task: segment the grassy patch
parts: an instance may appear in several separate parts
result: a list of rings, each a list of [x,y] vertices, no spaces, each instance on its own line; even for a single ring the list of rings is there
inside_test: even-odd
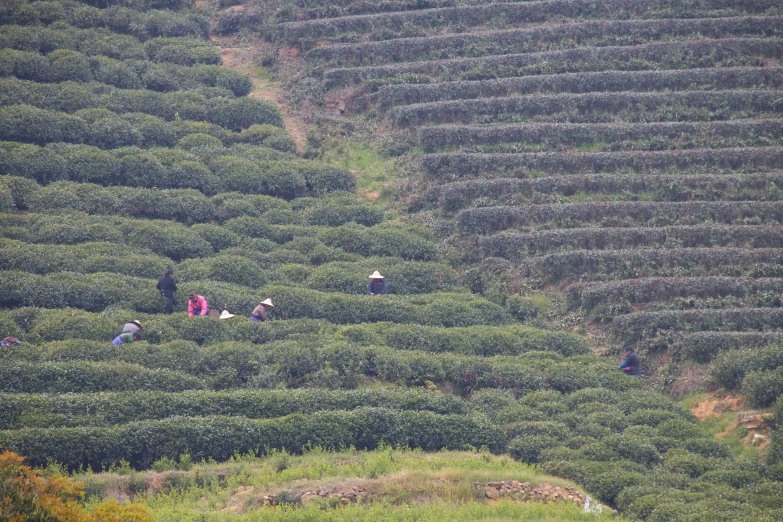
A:
[[[316,448],[299,457],[278,451],[260,458],[254,455],[238,456],[226,463],[198,463],[189,471],[172,471],[165,473],[141,472],[130,475],[114,473],[88,474],[76,477],[87,483],[87,491],[94,492],[89,503],[98,503],[102,496],[96,492],[129,491],[133,484],[168,484],[156,492],[150,490],[137,494],[135,501],[147,507],[157,520],[187,521],[192,520],[249,520],[376,521],[431,520],[435,521],[502,520],[534,520],[539,521],[600,520],[605,517],[582,513],[580,506],[565,503],[549,504],[503,501],[489,501],[472,486],[473,482],[515,480],[564,486],[574,486],[566,480],[541,474],[534,469],[507,456],[497,456],[482,452],[453,452],[425,453],[415,450],[395,450],[388,447],[373,451],[324,452]],[[360,503],[339,507],[319,498],[295,507],[257,507],[257,500],[268,494],[278,494],[283,491],[301,492],[318,488],[345,488],[359,485],[367,494]]]
[[[356,176],[358,192],[360,196],[373,202],[390,203],[395,197],[394,180],[402,175],[394,160],[383,156],[366,142],[355,143],[343,140],[331,139],[324,143],[322,151],[324,160],[334,165],[348,169]]]
[[[272,81],[272,77],[269,71],[265,68],[260,66],[255,66],[252,70],[254,76],[261,81],[270,82]]]

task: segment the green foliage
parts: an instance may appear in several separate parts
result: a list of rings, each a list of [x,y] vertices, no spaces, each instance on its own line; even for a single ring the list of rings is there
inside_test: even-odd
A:
[[[485,447],[496,450],[504,444],[502,433],[482,418],[459,415],[439,415],[429,412],[397,411],[380,408],[360,408],[352,411],[299,414],[272,419],[254,420],[218,416],[206,417],[174,418],[156,421],[143,421],[107,428],[62,428],[51,430],[29,429],[3,432],[0,439],[4,447],[26,453],[32,465],[46,464],[48,458],[72,468],[87,466],[98,469],[124,458],[135,468],[145,468],[164,456],[172,460],[186,452],[195,460],[207,459],[226,460],[236,453],[245,454],[252,450],[257,454],[274,449],[300,451],[314,445],[325,448],[355,447],[359,449],[373,449],[382,443],[405,447],[419,447],[425,450],[446,448]],[[146,433],[144,443],[139,439],[138,432]],[[50,443],[41,445],[44,437]],[[32,448],[40,448],[33,456]]]
[[[388,389],[381,390],[337,391],[300,389],[296,390],[238,390],[207,393],[196,391],[173,393],[162,391],[133,391],[117,393],[95,393],[71,394],[66,397],[59,396],[4,394],[4,408],[8,415],[3,418],[2,429],[16,429],[28,427],[69,427],[88,426],[103,427],[137,421],[182,416],[239,415],[252,419],[275,418],[297,413],[312,413],[331,410],[351,410],[362,407],[383,407],[396,410],[431,411],[440,414],[465,414],[467,409],[459,398],[422,390]]]
[[[40,363],[36,364],[20,363],[4,366],[0,373],[2,377],[2,391],[18,393],[52,393],[143,390],[157,390],[171,392],[203,388],[202,382],[196,378],[165,369],[148,369],[131,364],[119,363],[92,363],[88,362],[68,363]]]

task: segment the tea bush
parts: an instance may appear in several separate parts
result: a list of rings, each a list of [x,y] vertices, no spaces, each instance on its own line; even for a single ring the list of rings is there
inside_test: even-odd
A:
[[[521,233],[505,232],[490,236],[480,237],[479,244],[485,257],[498,256],[519,261],[526,257],[570,250],[624,250],[663,247],[670,243],[672,247],[679,245],[683,248],[714,247],[751,248],[783,248],[783,243],[774,232],[775,227],[762,225],[709,225],[666,226],[660,227],[585,228],[544,230],[531,233]]]
[[[482,356],[503,355],[518,355],[522,353],[536,351],[552,351],[567,356],[587,353],[587,346],[582,338],[571,334],[560,332],[551,332],[527,327],[515,326],[494,327],[478,326],[462,328],[448,328],[430,327],[414,324],[398,325],[386,323],[380,323],[373,325],[366,324],[343,327],[339,334],[355,342],[370,344],[381,344],[404,350],[419,350],[436,353],[448,352]]]
[[[525,95],[547,92],[575,93],[613,91],[656,91],[694,89],[713,89],[719,87],[729,89],[743,89],[758,88],[761,84],[776,88],[783,84],[783,72],[780,68],[760,69],[753,67],[729,67],[720,69],[700,68],[677,70],[626,71],[607,71],[580,73],[548,74],[484,80],[447,82],[431,84],[394,84],[381,86],[377,92],[361,97],[355,102],[360,110],[375,104],[383,109],[399,105],[406,105],[449,100],[486,98],[498,96]]]
[[[694,40],[644,43],[640,45],[624,46],[587,47],[539,52],[463,58],[458,58],[356,68],[337,68],[325,70],[323,76],[325,87],[329,89],[352,84],[365,83],[376,86],[406,75],[419,77],[418,83],[431,83],[461,80],[467,80],[615,70],[624,71],[636,71],[669,69],[675,66],[684,69],[714,67],[718,62],[731,61],[734,66],[752,66],[758,64],[758,57],[774,58],[780,49],[780,43],[772,39],[722,39],[711,42]]]
[[[402,261],[398,258],[367,258],[359,263],[347,263],[335,262],[323,264],[312,270],[304,284],[309,288],[326,292],[338,292],[352,294],[366,294],[367,278],[373,270],[378,270],[385,276],[390,294],[426,294],[438,291],[456,290],[456,275],[452,269],[445,265],[427,262],[411,261]]]
[[[171,392],[203,388],[203,383],[197,378],[173,371],[162,369],[155,370],[124,363],[94,363],[81,361],[77,363],[17,363],[6,366],[0,371],[2,375],[2,391],[18,393],[52,393],[114,391],[127,391],[144,389]]]
[[[49,430],[33,429],[6,431],[0,434],[0,441],[4,447],[24,453],[32,465],[46,464],[48,458],[72,468],[87,466],[99,469],[125,458],[134,468],[145,469],[161,457],[176,458],[187,451],[195,461],[210,458],[226,461],[235,452],[243,454],[253,451],[259,455],[274,448],[297,452],[311,446],[334,449],[352,446],[358,449],[372,449],[383,443],[421,449],[428,451],[446,448],[486,447],[497,452],[505,443],[501,432],[481,417],[461,415],[438,415],[430,412],[396,411],[380,408],[360,408],[352,411],[328,411],[259,420],[222,416],[178,418],[135,422],[106,428],[58,428]],[[143,445],[138,435],[145,432]]]
[[[397,13],[389,13],[352,17],[344,17],[280,23],[276,26],[275,37],[282,42],[289,43],[306,38],[330,38],[349,32],[366,33],[383,30],[398,31],[412,27],[431,28],[447,25],[459,25],[465,27],[477,26],[501,22],[505,23],[506,19],[544,22],[553,16],[562,16],[572,18],[591,18],[606,19],[637,16],[651,7],[640,2],[625,3],[613,2],[599,6],[586,6],[563,2],[542,7],[524,4],[477,5],[438,10],[414,10]],[[737,13],[755,12],[754,7],[749,3],[734,6]],[[776,5],[771,1],[763,4],[769,6]]]
[[[465,414],[468,410],[459,398],[415,389],[407,390],[397,389],[349,391],[303,390],[247,390],[207,393],[202,391],[175,393],[152,391],[133,391],[125,393],[70,394],[66,397],[58,396],[4,394],[4,408],[3,429],[16,429],[28,427],[68,427],[91,426],[101,427],[138,421],[180,416],[194,417],[214,415],[236,415],[256,419],[280,417],[296,413],[304,414],[327,410],[352,410],[362,407],[381,407],[400,410],[429,411],[440,414]]]
[[[378,65],[396,62],[422,62],[446,58],[500,55],[524,52],[539,52],[557,48],[569,48],[580,44],[584,46],[635,45],[673,38],[687,39],[699,35],[708,38],[722,38],[748,36],[774,36],[777,32],[777,20],[773,17],[749,24],[747,19],[739,18],[717,19],[713,18],[695,19],[690,15],[687,20],[610,20],[590,21],[574,24],[533,28],[494,30],[479,32],[464,32],[454,35],[438,35],[433,37],[388,39],[344,45],[322,45],[308,51],[305,56],[310,61],[322,66],[332,65],[353,66]]]

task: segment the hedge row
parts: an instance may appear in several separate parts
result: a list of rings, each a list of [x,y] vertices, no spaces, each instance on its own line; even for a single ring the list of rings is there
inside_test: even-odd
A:
[[[167,10],[149,10],[145,12],[116,5],[102,9],[90,6],[71,6],[67,11],[61,3],[45,2],[51,5],[36,2],[28,4],[29,8],[17,10],[10,18],[5,18],[0,23],[33,26],[58,22],[71,25],[83,29],[103,27],[119,33],[129,34],[142,40],[152,37],[182,37],[209,38],[210,19],[202,13],[194,12],[177,13]]]
[[[420,131],[420,139],[425,151],[431,152],[438,149],[468,146],[494,145],[499,143],[518,144],[524,147],[536,145],[544,149],[559,149],[581,145],[591,146],[597,143],[613,150],[653,150],[709,147],[713,148],[776,145],[783,131],[783,123],[779,120],[737,120],[705,123],[682,123],[678,122],[629,124],[515,124],[448,126],[423,127]]]
[[[654,2],[609,0],[598,5],[590,5],[573,0],[550,0],[545,2],[504,3],[410,11],[398,13],[389,13],[281,23],[275,26],[276,39],[283,42],[292,43],[305,38],[317,39],[335,37],[348,32],[367,33],[400,32],[416,27],[432,29],[448,26],[474,27],[490,24],[505,24],[509,20],[524,20],[528,22],[546,22],[552,17],[611,19],[630,18],[641,15],[656,16],[656,9],[664,9],[664,18],[682,18],[704,16],[709,14],[720,16],[751,13],[778,5],[772,0],[766,0],[760,3],[747,1],[719,2],[714,0],[702,2],[700,6],[692,5],[687,9],[671,10],[672,3],[667,0],[659,0]]]
[[[773,405],[783,394],[783,368],[778,368],[774,370],[762,370],[748,373],[743,380],[742,388],[742,392],[752,406],[759,407],[768,407]]]
[[[239,317],[231,321],[214,321],[187,317],[185,313],[169,315],[158,314],[148,315],[136,313],[133,315],[145,324],[145,340],[154,343],[162,343],[180,340],[192,341],[203,345],[234,341],[263,343],[287,338],[292,335],[309,336],[329,331],[329,325],[323,321],[303,319],[293,320],[276,320],[259,324]],[[4,336],[11,335],[25,340],[23,344],[51,341],[70,341],[76,339],[100,341],[102,350],[109,347],[109,340],[118,335],[118,327],[127,322],[130,311],[124,308],[112,307],[99,314],[68,308],[45,310],[38,308],[19,308],[0,315],[0,329]],[[78,355],[89,345],[89,341],[74,341],[75,350]],[[177,356],[184,361],[186,352],[180,352]],[[187,309],[181,305],[177,310],[183,312]]]
[[[257,290],[244,286],[216,281],[193,281],[180,285],[179,299],[183,304],[189,292],[199,292],[217,308],[227,308],[233,312],[248,316],[263,296],[272,298],[276,305],[274,317],[285,319],[303,318],[326,319],[333,323],[344,324],[387,321],[397,323],[417,322],[421,324],[440,326],[466,326],[484,324],[505,324],[512,321],[503,308],[481,298],[466,294],[427,294],[415,297],[407,297],[391,295],[381,298],[324,292],[294,287],[270,286]],[[66,272],[43,275],[14,271],[4,271],[0,273],[5,291],[0,299],[0,304],[7,307],[30,306],[45,308],[75,307],[89,311],[100,311],[111,305],[121,305],[140,312],[161,313],[165,303],[156,290],[154,280],[107,273],[85,274]],[[356,274],[357,280],[364,274]]]
[[[686,358],[700,362],[708,362],[721,352],[726,352],[743,348],[758,348],[773,343],[780,342],[783,338],[779,332],[698,332],[686,336],[674,343],[670,348],[670,352],[681,354]]]
[[[685,332],[706,331],[778,330],[783,326],[783,310],[772,308],[759,308],[757,309],[735,309],[713,310],[704,309],[679,311],[641,312],[615,317],[612,325],[612,329],[615,336],[625,342],[633,342],[646,337],[653,337],[658,330],[665,329],[675,329]]]
[[[209,121],[210,111],[232,101],[232,91],[222,87],[201,87],[193,90],[172,92],[160,92],[136,88],[117,88],[99,83],[79,83],[70,81],[54,84],[48,84],[14,78],[2,78],[0,82],[0,101],[5,105],[23,104],[45,109],[72,113],[85,109],[106,109],[118,114],[133,113],[149,114],[167,121],[176,121],[179,114],[179,119],[193,121]],[[187,69],[195,71],[199,69],[223,69],[218,66],[202,66]]]
[[[121,60],[146,60],[146,56],[143,44],[134,36],[117,34],[106,29],[80,29],[70,26],[65,26],[58,24],[56,28],[28,26],[0,25],[0,49],[10,49],[48,54],[53,51],[63,49],[77,51],[90,56],[99,55]]]
[[[195,3],[193,0],[111,0],[111,3],[107,0],[85,0],[85,4],[101,8],[111,8],[110,5],[130,8],[136,10],[161,9],[169,9],[173,10],[188,9],[194,7]]]
[[[305,195],[309,191],[314,197],[337,191],[354,191],[356,182],[353,175],[346,169],[333,167],[321,162],[295,159],[285,153],[264,146],[244,145],[224,149],[216,138],[197,133],[181,139],[177,149],[155,147],[150,149],[128,148],[103,150],[93,146],[56,143],[43,147],[12,142],[0,142],[0,174],[26,177],[43,184],[64,180],[111,185],[127,185],[137,190],[141,187],[161,189],[196,189],[207,195],[230,192],[219,197],[224,209],[233,207],[247,209],[250,215],[257,215],[258,197],[239,196],[236,192],[247,194],[263,194],[291,199]],[[99,201],[76,203],[75,208],[82,207],[89,211],[111,211],[113,197],[97,187],[82,185],[61,185],[48,190],[59,195],[65,207],[70,207],[74,192],[99,196]],[[290,136],[273,126],[250,126],[243,135],[251,140],[261,136],[261,143],[283,148],[293,143]],[[319,222],[339,222],[344,214],[354,212],[356,221],[365,222],[376,220],[378,216],[364,212],[354,203],[347,209],[338,209],[331,205],[325,205],[317,212]],[[141,208],[149,207],[153,214],[187,216],[193,212],[207,220],[210,216],[201,213],[210,206],[206,198],[194,211],[154,209],[163,201],[136,199]],[[187,199],[201,198],[195,191],[183,191],[176,193]],[[138,198],[148,195],[160,198],[162,191],[141,192]],[[236,217],[238,210],[227,212],[226,217]],[[43,204],[58,207],[57,202]],[[120,193],[124,190],[111,189]]]
[[[783,248],[783,240],[780,236],[778,227],[772,226],[742,226],[696,225],[697,226],[602,228],[582,228],[558,230],[546,230],[527,234],[523,233],[503,233],[492,236],[479,238],[479,245],[484,256],[491,257],[497,256],[517,260],[527,255],[532,256],[567,250],[619,250],[637,248],[688,248],[711,247],[758,248]]]
[[[118,115],[104,109],[84,109],[72,115],[58,111],[40,109],[26,105],[12,105],[0,109],[0,139],[5,140],[41,144],[54,142],[87,143],[105,149],[110,149],[133,146],[149,147],[158,146],[171,147],[179,140],[189,135],[198,134],[205,136],[197,124],[186,122],[168,122],[154,116],[137,113]],[[225,103],[217,104],[209,111],[208,118],[215,125],[238,132],[253,125],[269,125],[282,128],[282,120],[276,107],[272,103],[248,98],[239,98]],[[207,140],[203,145],[222,146],[222,141],[206,135]],[[230,133],[225,133],[228,142],[241,142],[243,137],[234,138]],[[285,151],[295,152],[289,144]]]
[[[36,245],[0,238],[0,270],[17,270],[42,274],[47,273],[64,271],[88,273],[101,272],[113,272],[130,276],[150,278],[158,277],[172,264],[169,259],[161,256],[146,254],[142,251],[130,254],[126,252],[118,253],[116,243],[91,243],[83,244],[78,247],[54,245]]]
[[[432,84],[395,84],[383,86],[376,92],[354,99],[353,107],[362,110],[374,105],[384,109],[394,106],[453,100],[459,100],[545,93],[568,93],[683,90],[742,89],[783,88],[783,67],[726,67],[722,68],[698,68],[683,70],[621,71],[610,71],[529,76],[488,80],[448,82]]]
[[[145,93],[119,93],[114,91],[112,96],[101,96],[99,104],[84,95],[78,97],[80,85],[83,92],[90,90],[96,95],[110,91],[109,85],[122,90],[145,89],[162,92],[195,90],[210,87],[222,89],[215,94],[228,91],[237,96],[243,96],[249,93],[251,85],[247,75],[216,65],[198,65],[190,67],[173,64],[135,61],[129,63],[102,56],[86,56],[74,51],[60,49],[45,56],[32,52],[5,49],[0,51],[0,76],[12,77],[3,80],[3,91],[16,90],[20,100],[35,99],[36,93],[39,98],[59,96],[59,99],[44,101],[50,104],[61,103],[46,107],[60,109],[80,103],[84,106],[102,107],[120,102],[123,95],[127,99],[134,94],[138,97]],[[62,82],[55,85],[30,85],[25,81],[44,82]],[[3,92],[4,104],[9,96],[8,92]],[[146,98],[154,99],[153,93],[146,93]],[[71,95],[72,100],[67,100],[66,92]],[[86,82],[98,82],[93,85]],[[119,100],[112,100],[116,96]]]
[[[339,226],[349,222],[354,222],[364,226],[373,226],[383,221],[382,210],[347,195],[314,200],[302,199],[294,200],[292,204],[285,200],[268,196],[225,193],[211,197],[191,189],[147,189],[135,187],[105,187],[86,183],[58,182],[42,187],[32,180],[16,177],[0,177],[0,194],[7,193],[12,197],[16,209],[42,213],[75,210],[91,214],[100,214],[170,220],[192,223],[224,222],[234,218],[245,216],[266,218],[267,225],[276,224],[327,226]]]
[[[433,102],[393,108],[388,114],[389,121],[400,127],[416,126],[432,123],[498,123],[506,121],[551,121],[581,123],[599,123],[613,121],[620,117],[624,122],[674,121],[707,121],[750,116],[772,116],[783,111],[783,102],[777,92],[756,90],[727,90],[723,91],[696,91],[669,93],[594,93],[566,94]]]
[[[487,200],[509,205],[524,202],[538,203],[553,202],[561,198],[577,197],[585,195],[612,195],[620,199],[634,199],[641,193],[650,194],[653,200],[660,201],[727,200],[746,201],[760,201],[777,199],[777,188],[783,184],[783,173],[774,173],[734,175],[730,174],[685,176],[681,175],[608,175],[596,174],[545,177],[529,179],[504,178],[485,180],[472,180],[435,185],[427,189],[411,205],[413,211],[428,207],[436,207],[448,213],[470,206],[479,199],[485,205]]]
[[[20,362],[5,364],[0,369],[0,391],[18,393],[52,393],[150,390],[169,392],[178,392],[191,389],[200,389],[204,387],[201,380],[177,371],[165,369],[151,369],[132,364],[114,362],[107,363],[78,361],[74,362],[30,363]]]
[[[0,220],[3,224],[3,236],[31,243],[75,244],[89,242],[106,242],[146,249],[175,260],[193,257],[203,257],[211,255],[214,251],[210,243],[193,230],[181,224],[163,220],[142,220],[127,218],[94,217],[76,213],[64,215],[0,215]]]
[[[343,16],[389,12],[406,11],[414,9],[429,9],[443,7],[449,7],[478,4],[482,0],[418,0],[414,2],[407,0],[388,0],[381,2],[376,2],[368,0],[341,0],[336,2],[321,0],[291,0],[280,2],[272,16],[277,23],[305,19],[332,18]]]
[[[644,20],[601,20],[528,28],[492,31],[477,33],[461,33],[418,38],[407,38],[350,44],[321,46],[309,51],[305,56],[309,61],[346,66],[361,66],[438,59],[537,52],[566,48],[617,45],[636,45],[658,40],[680,39],[697,37],[708,38],[720,38],[750,36],[772,37],[780,34],[781,17],[741,17],[727,18]]]
[[[467,404],[454,395],[432,393],[428,390],[391,388],[382,390],[334,391],[315,389],[287,390],[248,390],[206,393],[201,391],[176,393],[141,391],[125,393],[76,394],[72,393],[51,396],[32,394],[6,394],[2,396],[2,419],[0,429],[75,427],[84,426],[104,427],[118,424],[179,416],[192,417],[227,415],[258,419],[280,417],[296,413],[305,414],[328,410],[352,410],[362,407],[380,407],[398,410],[429,411],[440,414],[464,414],[468,412]]]
[[[641,224],[653,226],[680,225],[694,225],[706,222],[725,224],[783,224],[783,202],[756,202],[708,201],[667,202],[613,201],[609,202],[598,202],[469,208],[460,211],[457,216],[457,225],[460,232],[466,234],[488,234],[512,228],[533,226],[544,223],[550,223],[559,228],[594,223],[601,225],[622,225],[631,226]]]
[[[713,362],[710,369],[711,376],[719,385],[729,390],[736,390],[743,386],[743,382],[748,374],[754,372],[779,369],[783,364],[783,347],[777,344],[752,350],[731,350],[720,353]],[[755,405],[763,407],[769,406],[775,400]]]
[[[585,388],[604,387],[620,391],[640,387],[642,383],[619,372],[613,364],[598,361],[588,355],[578,359],[565,359],[554,352],[531,352],[518,356],[477,357],[450,353],[432,353],[375,346],[362,346],[341,342],[326,342],[314,348],[312,339],[265,344],[221,343],[197,350],[191,343],[176,342],[152,348],[138,342],[122,350],[105,343],[74,341],[45,346],[41,356],[33,346],[15,350],[9,360],[44,358],[64,358],[63,362],[34,361],[14,363],[18,377],[9,382],[6,392],[38,387],[63,387],[57,374],[50,379],[47,373],[52,365],[70,365],[78,361],[90,361],[104,366],[85,365],[84,374],[77,382],[94,383],[104,367],[129,365],[135,368],[165,369],[175,373],[199,378],[197,387],[209,386],[216,389],[246,387],[322,387],[346,389],[356,388],[365,377],[408,386],[423,386],[428,381],[470,388],[464,389],[497,388],[509,390],[519,395],[539,389],[553,389],[559,392],[569,392]],[[118,369],[117,376],[110,384],[118,390],[131,390],[133,374],[127,380]],[[26,383],[27,377],[40,375],[39,383]]]
[[[396,223],[382,223],[373,227],[365,227],[352,223],[333,228],[299,225],[269,225],[269,221],[263,218],[241,217],[228,220],[223,227],[210,224],[199,224],[189,228],[171,221],[134,219],[104,216],[89,216],[75,211],[57,215],[39,214],[0,214],[0,236],[31,243],[75,244],[106,241],[147,249],[175,260],[210,256],[215,250],[254,259],[259,263],[267,264],[271,261],[263,254],[277,248],[274,243],[286,243],[287,257],[276,257],[272,252],[270,260],[284,263],[306,263],[321,264],[333,261],[358,261],[357,256],[399,257],[409,261],[429,261],[434,259],[435,247],[430,234],[415,227],[402,228]]]
[[[383,345],[403,350],[418,350],[435,353],[449,352],[470,355],[490,356],[499,355],[518,355],[526,352],[535,351],[545,352],[552,351],[567,357],[589,353],[587,345],[583,338],[566,332],[552,332],[528,327],[514,326],[497,327],[477,326],[462,328],[445,328],[431,327],[414,324],[397,325],[386,323],[349,326],[341,329],[338,335],[359,343],[373,345]]]
[[[573,284],[566,289],[566,295],[570,308],[581,307],[588,311],[599,305],[618,300],[626,300],[632,304],[639,304],[657,301],[666,301],[675,298],[725,298],[729,296],[740,298],[759,293],[776,294],[783,294],[783,278],[763,278],[757,279],[726,277],[714,277],[686,278],[674,277],[672,278],[650,278],[599,283]]]
[[[5,448],[25,455],[30,465],[44,465],[49,461],[59,462],[71,468],[87,466],[98,470],[124,459],[137,469],[145,469],[161,457],[176,458],[187,451],[195,461],[210,458],[223,462],[236,453],[244,454],[253,451],[259,455],[273,449],[284,449],[295,453],[311,446],[337,450],[352,447],[359,449],[375,449],[381,442],[394,446],[418,448],[428,451],[485,447],[494,452],[502,451],[506,443],[501,431],[480,416],[452,415],[439,415],[430,412],[396,411],[379,408],[363,408],[348,412],[329,411],[263,420],[232,417],[175,417],[163,420],[137,422],[106,428],[76,428],[30,429],[7,431],[0,434],[0,442]]]
[[[568,278],[574,278],[591,274],[596,274],[605,279],[628,279],[640,277],[668,275],[689,276],[722,275],[728,272],[735,276],[748,275],[757,277],[781,275],[775,268],[781,261],[782,249],[766,249],[718,248],[687,248],[620,250],[600,251],[576,250],[546,255],[523,262],[520,268],[523,275],[530,276],[534,275],[553,282]],[[765,271],[773,272],[768,275]]]
[[[142,44],[135,36],[123,35],[103,28],[87,29],[79,29],[67,26],[55,28],[5,25],[0,27],[0,49],[10,49],[48,54],[55,51],[67,50],[76,51],[88,56],[99,55],[121,60],[145,60],[189,66],[201,64],[221,65],[219,50],[207,40],[186,37],[176,38],[152,38]]]
[[[98,28],[106,28],[116,33],[129,34],[142,41],[157,37],[188,37],[208,40],[210,31],[210,18],[203,12],[194,11],[176,12],[168,10],[148,10],[142,13],[138,10],[115,6],[102,9],[86,6],[66,13],[66,22],[81,29]]]
[[[708,68],[727,62],[735,66],[763,66],[766,59],[775,59],[783,50],[783,42],[779,39],[730,38],[726,39],[660,42],[631,46],[615,46],[584,48],[472,58],[461,58],[378,66],[328,69],[323,74],[324,86],[329,88],[365,82],[378,87],[386,81],[403,76],[417,79],[416,83],[439,82],[458,80],[483,80],[495,78],[600,71],[633,71],[675,69]]]
[[[530,177],[531,171],[552,175],[571,175],[575,174],[624,172],[637,173],[664,173],[673,168],[680,173],[711,173],[740,171],[745,172],[760,172],[783,168],[783,147],[753,147],[749,148],[736,148],[588,153],[567,152],[513,154],[427,154],[422,157],[422,166],[429,177],[443,181],[480,177],[485,178]]]
[[[234,341],[248,341],[265,342],[284,339],[291,335],[310,336],[316,334],[323,340],[327,338],[346,339],[362,345],[387,346],[401,350],[420,350],[433,353],[450,353],[481,356],[516,355],[532,351],[557,353],[567,356],[587,354],[587,348],[583,338],[565,332],[550,332],[533,328],[507,325],[500,327],[481,326],[446,328],[426,326],[413,323],[402,325],[392,323],[352,325],[343,327],[331,326],[322,321],[305,319],[279,320],[273,312],[274,321],[265,323],[251,323],[244,321],[207,321],[179,316],[141,316],[140,320],[146,325],[145,340],[152,342],[169,342],[179,338],[204,344]],[[107,315],[93,314],[79,310],[63,309],[43,313],[35,309],[21,308],[16,312],[0,317],[0,333],[22,337],[26,342],[20,347],[7,348],[8,356],[31,360],[60,360],[70,358],[86,358],[91,349],[112,354],[118,349],[107,346],[106,341],[126,318],[126,310],[113,310]],[[203,357],[199,351],[186,346],[170,357],[164,350],[160,357],[187,365],[192,361],[201,361]],[[46,348],[34,348],[29,344],[43,340],[67,340],[73,337],[98,341],[96,345],[87,340],[53,344]],[[135,345],[122,347],[121,353],[134,352]],[[184,371],[192,371],[193,365],[174,367]],[[150,365],[147,359],[129,361]],[[220,350],[214,353],[220,361]]]

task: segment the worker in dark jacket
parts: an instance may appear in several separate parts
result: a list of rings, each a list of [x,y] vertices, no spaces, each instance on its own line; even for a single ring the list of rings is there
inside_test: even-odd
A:
[[[167,315],[172,313],[174,298],[174,294],[177,290],[177,287],[174,281],[174,269],[168,269],[163,277],[157,283],[156,287],[165,298],[167,301],[165,312]]]
[[[378,271],[374,271],[369,277],[371,281],[367,286],[367,294],[371,296],[382,295],[387,294],[388,291],[384,276],[381,275]]]
[[[640,360],[633,347],[629,345],[625,347],[625,358],[620,364],[619,368],[625,371],[629,375],[637,376],[641,377],[640,366]]]

